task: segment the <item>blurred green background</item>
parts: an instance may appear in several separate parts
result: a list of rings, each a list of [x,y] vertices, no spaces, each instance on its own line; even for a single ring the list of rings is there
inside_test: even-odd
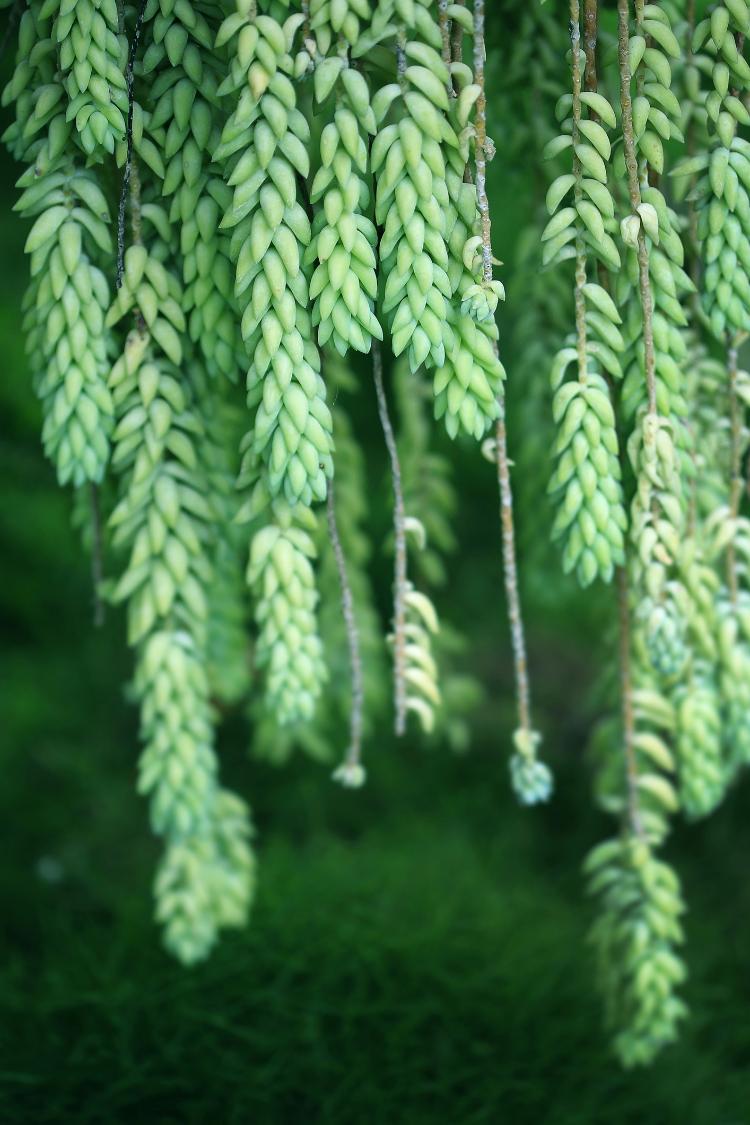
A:
[[[522,378],[513,294],[525,283],[515,263],[520,231],[534,216],[537,173],[513,143],[498,99],[490,106],[499,152],[490,176],[496,247],[509,295],[502,322],[503,353],[510,376],[511,445],[542,450],[518,459],[517,509],[537,715],[558,787],[553,803],[529,812],[516,807],[506,781],[512,706],[493,471],[472,449],[447,446],[461,491],[455,529],[460,546],[437,604],[470,638],[467,662],[486,688],[468,754],[411,742],[395,747],[385,730],[366,745],[370,782],[362,792],[346,793],[330,783],[329,770],[299,756],[282,769],[250,759],[242,719],[230,719],[220,733],[225,777],[251,800],[258,832],[260,884],[249,930],[224,938],[209,963],[187,972],[163,955],[151,916],[150,884],[158,846],[149,833],[146,806],[134,792],[138,718],[125,697],[130,668],[121,615],[109,611],[104,629],[93,629],[90,574],[69,507],[39,449],[39,410],[30,387],[19,326],[25,275],[22,226],[11,214],[17,170],[3,162],[0,215],[0,335],[3,355],[0,522],[2,668],[0,682],[0,1122],[296,1123],[493,1125],[610,1123],[728,1125],[750,1122],[750,825],[746,814],[750,785],[742,783],[710,823],[675,831],[667,852],[685,880],[691,1018],[680,1041],[646,1074],[622,1074],[608,1052],[585,934],[591,915],[578,872],[582,855],[612,827],[592,806],[584,751],[589,727],[603,706],[594,687],[599,666],[612,660],[610,592],[581,592],[562,576],[546,530],[544,447],[528,403],[545,401],[547,370]],[[355,415],[376,486],[384,479],[385,461],[366,384]],[[372,566],[387,608],[389,559],[377,552]],[[381,500],[373,511],[374,542],[382,542],[388,512]],[[502,36],[494,32],[497,74],[505,67]]]

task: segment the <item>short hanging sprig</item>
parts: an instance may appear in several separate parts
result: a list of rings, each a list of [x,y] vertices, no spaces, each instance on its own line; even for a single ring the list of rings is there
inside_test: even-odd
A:
[[[625,566],[618,567],[622,717],[620,782],[609,806],[622,814],[621,834],[594,848],[585,862],[588,891],[598,899],[599,912],[590,934],[596,957],[606,1019],[618,1057],[626,1067],[649,1063],[664,1046],[674,1040],[687,1008],[675,992],[686,973],[675,947],[684,939],[679,919],[684,908],[677,875],[653,853],[667,831],[667,816],[679,806],[670,778],[675,762],[664,735],[674,727],[673,710],[668,699],[655,688],[645,662],[633,659],[644,638],[637,636],[638,617],[633,612],[633,602],[652,594],[647,546],[652,518],[658,518],[656,490],[670,481],[674,456],[670,434],[657,413],[653,302],[646,231],[657,241],[656,216],[642,207],[631,98],[629,7],[627,0],[618,0],[618,55],[625,160],[632,213],[623,221],[623,241],[637,249],[641,337],[635,347],[643,346],[647,394],[646,414],[634,436],[642,452],[640,458],[633,458],[638,475],[637,499]],[[636,36],[636,52],[643,37]],[[631,575],[637,587],[630,591]]]
[[[514,736],[515,753],[511,759],[511,776],[514,790],[521,803],[533,804],[547,800],[552,792],[552,777],[548,768],[536,757],[540,736],[531,726],[528,663],[517,570],[512,492],[508,457],[504,394],[502,390],[499,396],[494,448],[500,496],[503,568],[513,655],[518,723]],[[476,103],[475,128],[475,159],[477,200],[480,214],[482,243],[482,278],[488,290],[493,284],[493,260],[491,242],[491,221],[486,186],[486,167],[489,148],[486,127],[485,53],[484,30],[484,0],[474,0],[474,82],[480,88]]]
[[[432,654],[431,635],[438,631],[439,623],[432,603],[424,593],[415,589],[408,577],[407,534],[412,532],[418,545],[424,545],[425,531],[419,520],[406,514],[400,460],[383,381],[382,351],[378,342],[373,340],[373,371],[379,415],[389,456],[394,502],[394,605],[392,634],[394,689],[394,730],[398,737],[405,735],[408,712],[416,713],[424,731],[428,733],[433,729],[435,708],[440,704],[440,693],[437,681],[437,669]]]

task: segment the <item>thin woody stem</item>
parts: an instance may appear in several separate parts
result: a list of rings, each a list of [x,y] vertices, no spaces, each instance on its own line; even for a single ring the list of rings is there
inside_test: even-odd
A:
[[[739,515],[742,490],[742,424],[740,406],[737,390],[738,362],[738,346],[734,343],[728,348],[727,359],[728,368],[730,435],[730,498],[729,502],[730,518],[734,523]],[[728,543],[726,554],[727,582],[732,606],[736,610],[738,602],[738,581],[736,551],[733,536]]]
[[[442,45],[441,53],[443,62],[448,69],[448,73],[445,85],[448,97],[452,99],[456,97],[456,92],[454,88],[453,79],[450,69],[452,58],[451,23],[447,14],[448,0],[438,0],[439,25],[441,33]]]
[[[140,242],[140,182],[137,171],[134,167],[133,147],[134,87],[134,71],[141,31],[148,0],[141,0],[129,49],[125,76],[128,104],[126,127],[126,157],[118,206],[117,227],[117,249],[115,286],[118,291],[123,284],[126,241],[126,213],[128,201],[131,206],[131,218],[134,242]],[[98,627],[104,623],[104,606],[99,592],[103,574],[101,521],[98,486],[92,483],[90,491],[90,502],[93,538],[92,561],[92,582],[94,589],[94,624]],[[122,5],[119,10],[120,21],[124,18]],[[140,312],[135,315],[140,321]]]
[[[620,92],[625,160],[628,176],[628,188],[632,213],[637,216],[641,197],[634,133],[631,95],[630,91],[631,77],[629,54],[629,0],[618,0],[618,54],[620,77]],[[653,334],[653,302],[649,272],[649,257],[645,234],[642,223],[639,228],[637,250],[639,273],[639,286],[643,323],[644,360],[648,412],[654,416],[657,412],[654,339]]]
[[[695,316],[697,315],[700,301],[699,276],[700,272],[700,259],[698,229],[698,213],[694,193],[698,177],[695,173],[690,179],[690,190],[687,197],[688,219],[688,241],[690,249],[690,259],[688,271],[695,288],[689,299]],[[696,22],[696,11],[695,0],[688,0],[686,11],[685,60],[688,67],[693,65],[692,41]],[[689,158],[695,154],[696,142],[696,124],[695,115],[691,114],[689,119],[686,140],[686,152]]]
[[[406,87],[406,83],[405,74],[407,62],[406,61],[406,48],[407,40],[406,29],[403,24],[399,24],[397,31],[396,51],[397,67],[397,78],[403,91]]]
[[[507,446],[504,396],[501,391],[498,401],[499,412],[495,436],[495,453],[501,508],[503,568],[513,655],[519,728],[527,731],[531,729],[530,710],[530,693],[526,647],[518,582],[513,515],[513,506]],[[486,187],[486,152],[487,148],[486,115],[484,21],[484,0],[474,0],[474,80],[480,91],[476,104],[475,135],[476,189],[481,223],[483,281],[488,285],[493,279],[491,242],[491,222]]]
[[[463,55],[463,45],[464,31],[462,25],[458,20],[454,20],[451,29],[451,61],[456,62],[462,61]],[[457,0],[459,6],[464,7],[464,0]]]
[[[349,767],[358,767],[361,763],[364,700],[363,673],[359,632],[356,620],[353,597],[348,575],[345,557],[336,521],[334,490],[334,483],[331,479],[328,484],[327,505],[327,517],[329,534],[340,585],[342,610],[348,646],[351,683],[350,738],[344,764]]]
[[[450,22],[447,14],[448,0],[438,0],[438,20],[441,34],[442,44],[442,48],[441,53],[443,62],[449,67],[451,60],[451,35]],[[449,94],[453,94],[452,84],[449,77],[448,84]]]
[[[623,746],[625,757],[627,788],[627,817],[630,828],[637,836],[643,834],[638,785],[638,770],[634,739],[635,731],[631,661],[630,614],[628,579],[625,567],[618,567],[616,573],[618,597],[621,692],[623,730]]]
[[[598,0],[584,0],[584,29],[583,40],[586,63],[585,68],[585,78],[584,83],[586,91],[597,92],[597,72],[596,57],[598,34]],[[592,110],[589,115],[592,120],[598,120],[597,116]]]
[[[629,581],[626,565],[616,569],[618,602],[621,699],[626,780],[626,815],[629,828],[637,837],[644,834],[638,784],[638,766],[635,745],[635,721],[632,676],[631,628]],[[633,125],[630,86],[631,81],[628,34],[629,14],[628,0],[618,0],[618,53],[625,161],[628,174],[628,186],[632,211],[636,214],[641,201]],[[649,413],[656,413],[655,360],[653,342],[652,301],[645,236],[641,225],[638,240],[639,285],[642,310],[646,377]]]
[[[495,447],[497,474],[501,505],[502,546],[504,578],[513,653],[519,728],[531,731],[530,702],[530,692],[526,646],[518,582],[513,514],[513,502],[508,459],[504,398],[499,399],[500,415],[496,424]]]
[[[486,129],[486,98],[484,68],[485,56],[484,31],[484,0],[474,0],[474,80],[480,91],[476,103],[475,138],[476,190],[481,224],[482,246],[482,273],[484,284],[492,283],[493,277],[491,238],[491,222],[486,187],[487,138]]]
[[[382,351],[378,341],[373,341],[373,373],[380,420],[390,460],[394,503],[394,533],[395,539],[393,637],[395,732],[399,737],[405,733],[407,709],[406,674],[406,621],[407,559],[404,497],[400,464],[396,442],[389,414],[383,379]]]
[[[123,281],[125,248],[125,218],[128,199],[132,199],[132,191],[131,180],[133,160],[134,73],[135,64],[143,21],[148,0],[141,0],[130,45],[126,70],[126,84],[128,103],[126,134],[126,157],[118,208],[117,239],[116,289],[120,289]]]
[[[580,202],[582,194],[582,167],[575,151],[579,143],[581,111],[581,88],[582,84],[581,61],[580,12],[579,0],[570,0],[570,21],[573,99],[572,105],[573,117],[572,133],[573,149],[573,169],[575,177],[574,200],[576,205]],[[578,360],[578,378],[582,384],[587,381],[587,344],[585,296],[583,290],[587,280],[586,265],[586,250],[580,219],[577,219],[576,258],[574,299],[575,303],[576,345]]]

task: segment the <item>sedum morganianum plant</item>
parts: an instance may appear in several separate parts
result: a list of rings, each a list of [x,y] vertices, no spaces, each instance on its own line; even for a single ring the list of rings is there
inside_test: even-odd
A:
[[[742,512],[746,384],[738,353],[747,333],[746,266],[742,263],[745,201],[743,129],[750,121],[742,96],[750,76],[743,52],[750,11],[744,1],[715,5],[696,28],[695,5],[618,0],[616,20],[598,9],[596,0],[569,2],[570,88],[556,103],[562,131],[545,146],[554,170],[547,193],[548,222],[542,233],[544,263],[568,272],[571,332],[551,364],[556,459],[550,489],[556,512],[553,534],[563,539],[563,565],[584,584],[613,581],[619,625],[620,716],[601,728],[596,797],[619,821],[618,835],[593,850],[586,862],[587,883],[600,911],[590,935],[615,1051],[626,1066],[648,1062],[675,1037],[686,1010],[678,990],[686,972],[680,956],[682,900],[678,877],[657,854],[676,812],[694,820],[714,811],[744,760],[750,723],[747,707],[746,522]]]
[[[244,924],[252,898],[255,865],[248,806],[221,783],[215,729],[228,707],[247,711],[255,753],[282,762],[295,747],[333,766],[333,778],[350,789],[365,783],[364,745],[384,721],[390,677],[395,734],[417,728],[463,746],[474,685],[449,667],[460,643],[431,601],[454,543],[450,522],[456,503],[449,460],[431,446],[434,435],[478,443],[498,472],[503,570],[517,702],[509,778],[522,804],[548,800],[553,786],[533,724],[517,565],[503,366],[487,175],[496,148],[487,133],[488,103],[502,107],[507,159],[535,154],[533,222],[520,241],[525,273],[508,303],[517,355],[507,374],[523,383],[522,425],[509,436],[527,495],[543,468],[563,568],[586,587],[611,584],[619,699],[601,730],[595,796],[618,824],[585,860],[586,882],[598,908],[590,939],[615,1050],[625,1066],[650,1062],[675,1037],[684,1014],[680,880],[661,855],[673,816],[707,817],[750,757],[750,524],[743,508],[750,383],[740,352],[750,333],[750,5],[744,0],[700,5],[623,0],[600,11],[596,0],[523,6],[514,70],[485,57],[496,11],[481,0],[141,0],[30,0],[18,14],[17,61],[4,95],[7,147],[21,166],[17,209],[28,221],[29,286],[22,306],[30,369],[43,414],[43,444],[94,550],[98,598],[125,607],[141,723],[139,786],[164,849],[154,887],[167,947],[185,964],[206,957],[222,929]],[[380,417],[392,488],[392,620],[382,629],[368,569],[371,472],[358,443],[355,396]]]
[[[452,540],[443,531],[454,497],[444,467],[429,454],[429,432],[398,450],[387,351],[404,359],[415,394],[427,393],[450,435],[481,438],[502,415],[502,378],[495,311],[503,286],[493,278],[489,223],[479,200],[486,152],[483,21],[461,5],[359,0],[307,4],[264,0],[211,3],[34,0],[10,17],[19,19],[16,66],[3,98],[10,117],[4,139],[22,170],[18,208],[31,222],[26,246],[32,278],[23,307],[29,360],[43,412],[43,442],[61,483],[76,489],[76,512],[95,554],[96,598],[125,607],[143,741],[138,782],[166,851],[156,880],[157,913],[169,948],[185,963],[207,956],[221,928],[243,923],[251,900],[254,870],[249,812],[241,799],[222,788],[216,749],[216,724],[227,707],[248,710],[256,751],[279,761],[295,746],[330,762],[347,721],[350,738],[334,777],[353,788],[364,782],[363,742],[382,713],[385,642],[390,646],[396,731],[402,734],[412,716],[423,730],[459,730],[445,709],[439,664],[448,651],[424,580]],[[338,392],[369,395],[383,422],[393,479],[394,602],[391,629],[380,631],[367,573],[367,484],[351,422]],[[524,687],[523,763],[550,785],[530,730]],[[505,536],[505,567],[515,568],[512,522]],[[513,608],[515,646],[524,643],[517,592]],[[445,698],[460,699],[459,680],[447,677]]]

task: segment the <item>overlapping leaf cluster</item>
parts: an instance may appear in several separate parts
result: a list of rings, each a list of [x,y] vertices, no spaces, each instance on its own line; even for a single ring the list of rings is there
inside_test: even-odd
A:
[[[315,2],[244,0],[223,7],[194,0],[150,0],[130,7],[108,0],[31,0],[20,18],[16,67],[3,99],[13,116],[4,139],[23,165],[18,209],[32,221],[26,248],[32,269],[24,320],[34,381],[44,412],[43,441],[61,482],[77,487],[76,518],[92,525],[87,541],[106,551],[98,596],[126,606],[144,746],[138,775],[166,851],[156,883],[157,909],[169,947],[186,963],[207,955],[220,929],[245,919],[254,877],[248,812],[240,799],[222,789],[215,747],[216,720],[227,707],[246,707],[253,720],[255,749],[280,761],[294,744],[330,761],[349,710],[358,742],[384,704],[382,644],[366,563],[367,484],[352,425],[340,404],[332,414],[330,388],[372,392],[347,365],[389,337],[393,353],[409,355],[411,395],[433,385],[434,412],[454,436],[461,430],[480,438],[497,415],[502,376],[494,314],[502,286],[483,277],[479,206],[472,170],[476,147],[473,116],[480,90],[463,56],[474,20],[461,4],[439,13],[422,0]],[[439,568],[453,498],[445,462],[429,457],[426,437],[405,454],[410,506],[399,533],[408,536],[415,573],[401,579],[393,625],[396,693],[427,730],[438,722],[458,744],[467,741],[462,709],[476,694],[464,676],[445,681],[456,718],[442,710],[435,607],[417,585],[416,566],[426,528],[431,538],[424,568]],[[334,424],[343,481],[336,494],[330,532],[318,511],[334,471]],[[362,665],[362,687],[348,681],[350,660]],[[345,587],[354,608],[341,614]],[[342,779],[365,777],[358,764]],[[407,427],[410,398],[400,395]]]
[[[547,144],[546,155],[561,165],[546,194],[550,219],[543,235],[545,263],[572,260],[571,335],[552,365],[558,459],[550,488],[559,508],[554,533],[564,536],[564,567],[576,570],[582,584],[617,574],[620,632],[621,720],[609,727],[597,788],[599,800],[622,820],[621,836],[593,851],[587,865],[590,889],[599,899],[600,916],[592,932],[615,1049],[626,1066],[649,1062],[674,1037],[685,1008],[674,993],[685,973],[673,947],[682,938],[677,919],[682,907],[677,878],[654,854],[668,830],[670,816],[682,809],[691,820],[714,811],[745,756],[747,743],[746,524],[742,509],[747,380],[737,353],[746,335],[747,271],[742,259],[745,200],[743,130],[750,122],[741,96],[749,78],[743,53],[750,12],[744,1],[716,5],[696,28],[680,4],[619,2],[615,43],[608,23],[596,50],[582,39],[596,24],[597,4],[570,3],[572,93],[557,103],[564,132]],[[578,378],[562,381],[575,364]]]

